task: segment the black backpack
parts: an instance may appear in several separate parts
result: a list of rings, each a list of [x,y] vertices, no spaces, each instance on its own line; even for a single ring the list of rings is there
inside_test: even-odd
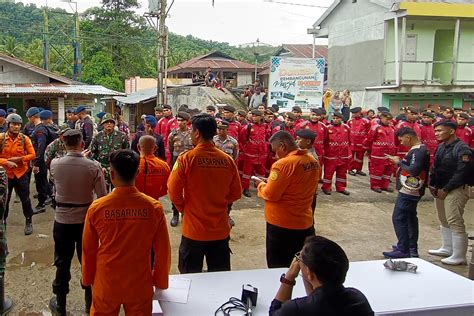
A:
[[[47,139],[46,144],[48,145],[60,136],[58,134],[58,129],[53,125],[45,125],[45,127],[47,131]]]

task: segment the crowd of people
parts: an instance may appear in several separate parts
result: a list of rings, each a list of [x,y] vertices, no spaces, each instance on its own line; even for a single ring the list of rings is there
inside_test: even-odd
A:
[[[179,248],[178,268],[181,273],[202,273],[205,258],[208,272],[231,270],[229,241],[231,228],[236,224],[230,215],[233,203],[243,196],[251,198],[250,186],[254,185],[258,196],[265,200],[266,240],[266,258],[268,268],[291,267],[280,280],[282,284],[269,312],[274,315],[287,315],[322,307],[335,313],[355,304],[352,315],[373,315],[364,295],[354,289],[348,290],[342,286],[347,268],[347,258],[340,247],[325,239],[313,239],[318,182],[324,195],[332,195],[333,177],[336,192],[347,195],[347,176],[366,176],[362,169],[367,155],[369,162],[370,187],[375,193],[394,192],[391,177],[395,176],[398,195],[393,214],[393,225],[399,242],[383,254],[388,258],[418,257],[418,223],[416,213],[417,204],[427,187],[435,198],[443,243],[440,249],[430,250],[431,254],[447,257],[441,261],[446,264],[466,264],[467,237],[463,217],[472,179],[472,148],[474,144],[472,114],[445,107],[430,107],[422,112],[413,107],[406,107],[395,119],[387,108],[379,107],[377,113],[348,106],[352,119],[343,110],[347,100],[328,117],[325,107],[311,109],[308,119],[304,118],[302,109],[296,105],[289,112],[281,113],[277,105],[268,107],[261,103],[247,111],[235,109],[232,105],[208,106],[205,113],[182,104],[174,114],[171,106],[156,107],[154,115],[144,114],[135,134],[130,136],[128,126],[109,113],[100,113],[96,124],[84,105],[67,111],[65,123],[57,127],[52,123],[52,111],[31,107],[26,113],[28,123],[23,126],[23,119],[17,114],[0,110],[0,117],[6,118],[0,138],[0,164],[8,174],[8,203],[14,190],[20,199],[25,217],[25,236],[33,233],[32,215],[45,211],[49,202],[55,209],[54,236],[56,274],[50,308],[60,315],[65,315],[71,264],[75,250],[82,265],[82,285],[85,290],[86,311],[94,315],[118,314],[122,303],[126,313],[137,315],[151,314],[152,287],[167,288],[171,251],[166,219],[159,199],[167,194],[172,203],[171,228],[182,224],[182,235]],[[301,269],[309,297],[322,294],[349,299],[346,306],[308,299],[302,306],[291,301],[290,287]],[[320,252],[321,247],[334,249],[326,256],[338,263],[337,275],[324,270]],[[29,188],[32,172],[35,178],[38,205],[32,209]],[[3,219],[8,216],[8,205]]]

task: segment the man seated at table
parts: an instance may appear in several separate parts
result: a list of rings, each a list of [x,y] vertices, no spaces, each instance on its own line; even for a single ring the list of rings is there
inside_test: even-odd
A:
[[[269,316],[299,315],[297,316],[314,315],[337,316],[341,315],[362,316],[375,315],[365,296],[358,290],[354,288],[345,288],[343,284],[349,267],[349,261],[343,249],[336,243],[321,236],[310,236],[306,240],[301,252],[297,253],[288,271],[280,277],[281,285],[270,307]],[[291,299],[293,287],[296,283],[295,279],[300,273],[308,296],[301,298]]]

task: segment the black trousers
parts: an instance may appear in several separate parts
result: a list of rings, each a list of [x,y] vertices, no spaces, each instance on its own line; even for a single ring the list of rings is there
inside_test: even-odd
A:
[[[52,189],[47,176],[48,170],[46,165],[43,161],[39,166],[39,172],[35,174],[34,174],[37,193],[38,193],[38,200],[39,204],[44,204],[48,197],[52,195]]]
[[[230,258],[229,237],[223,240],[207,241],[198,241],[182,236],[179,252],[179,259],[178,268],[181,274],[190,273],[201,273],[203,268],[203,262],[205,256],[208,269],[208,272],[225,271],[231,271]]]
[[[309,228],[302,230],[287,229],[275,226],[268,223],[266,225],[266,256],[268,268],[276,268],[289,267],[293,259],[295,254],[301,250],[307,237],[315,234],[313,225]]]
[[[9,205],[11,198],[11,196],[14,189],[19,196],[22,206],[23,213],[26,219],[31,218],[33,214],[33,210],[31,205],[29,185],[30,181],[30,177],[27,171],[26,173],[19,178],[14,177],[13,179],[8,178],[8,190],[7,203],[4,218],[7,219],[9,212]]]
[[[79,262],[81,263],[82,253],[82,239],[84,224],[63,224],[55,221],[53,229],[53,236],[55,244],[54,263],[56,267],[56,275],[52,285],[54,294],[65,295],[69,293],[69,282],[71,278],[70,269],[73,256],[75,251],[76,251]]]

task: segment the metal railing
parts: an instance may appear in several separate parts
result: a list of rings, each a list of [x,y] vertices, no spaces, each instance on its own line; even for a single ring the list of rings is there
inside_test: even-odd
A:
[[[457,78],[458,66],[467,65],[474,65],[474,61],[456,61],[458,62],[450,61],[400,61],[401,67],[401,73],[400,83],[421,83],[425,85],[430,84],[444,84],[448,83],[452,84],[465,83],[470,83],[474,82],[474,73],[471,78],[458,80]],[[415,65],[417,64],[424,64],[424,76],[419,78],[414,79],[410,79],[404,78],[405,66],[411,65]],[[437,65],[448,65],[450,66],[448,78],[437,78],[434,73]],[[386,67],[384,68],[385,76],[385,82],[389,82],[397,78],[387,78]],[[385,61],[385,66],[390,65],[394,65],[397,63],[394,61]]]

